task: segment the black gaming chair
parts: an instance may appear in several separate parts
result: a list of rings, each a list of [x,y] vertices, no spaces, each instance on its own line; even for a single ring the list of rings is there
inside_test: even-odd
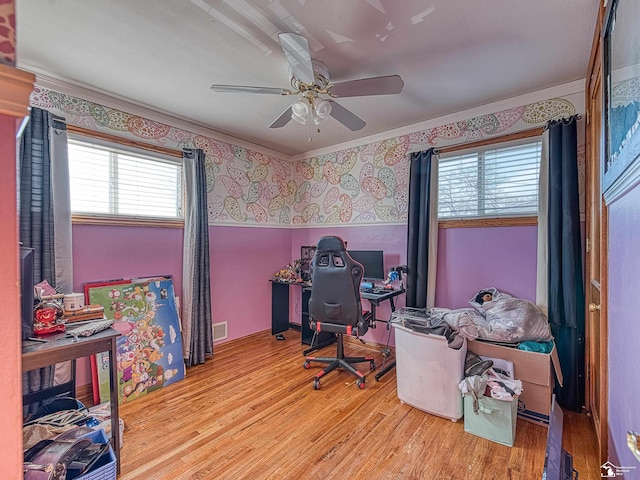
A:
[[[309,317],[311,329],[316,332],[331,332],[337,336],[337,357],[307,357],[303,367],[310,368],[310,362],[326,363],[329,365],[316,374],[314,380],[314,389],[319,389],[320,378],[339,367],[347,370],[357,377],[356,385],[360,388],[365,388],[365,375],[351,365],[356,363],[369,362],[371,370],[375,369],[374,357],[344,357],[343,334],[364,335],[368,329],[366,314],[363,315],[360,294],[360,285],[363,275],[363,266],[350,257],[341,238],[334,236],[325,236],[318,241],[316,253],[312,260],[312,287],[309,302]]]

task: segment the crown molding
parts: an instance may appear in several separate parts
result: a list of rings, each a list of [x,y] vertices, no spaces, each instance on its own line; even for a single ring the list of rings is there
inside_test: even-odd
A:
[[[289,155],[222,133],[205,126],[167,112],[156,109],[145,104],[111,94],[80,83],[58,78],[31,69],[35,74],[36,78],[35,82],[37,86],[55,91],[67,95],[77,97],[110,108],[116,109],[154,121],[211,138],[218,141],[230,144],[275,157],[282,160],[290,160]]]
[[[31,73],[19,69],[11,66],[0,63],[0,114],[15,117],[21,118],[29,115],[29,98],[34,86],[35,76]]]
[[[585,78],[576,81],[488,104],[478,107],[447,115],[376,134],[329,147],[310,151],[289,157],[291,161],[297,161],[377,142],[449,124],[467,120],[473,118],[550,99],[578,94],[584,94],[585,88]]]

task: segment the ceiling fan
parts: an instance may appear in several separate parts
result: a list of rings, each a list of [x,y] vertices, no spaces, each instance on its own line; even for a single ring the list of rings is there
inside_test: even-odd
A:
[[[292,119],[302,124],[318,125],[330,116],[351,130],[356,131],[361,129],[367,124],[356,115],[335,101],[334,98],[374,95],[396,94],[402,91],[404,83],[401,77],[396,75],[373,77],[335,83],[331,83],[328,68],[324,63],[311,58],[308,42],[305,37],[292,33],[282,33],[277,36],[289,64],[291,89],[264,87],[224,85],[214,85],[210,87],[213,91],[229,93],[250,93],[288,95],[301,95],[298,99],[270,124],[268,128],[279,128],[285,126]]]

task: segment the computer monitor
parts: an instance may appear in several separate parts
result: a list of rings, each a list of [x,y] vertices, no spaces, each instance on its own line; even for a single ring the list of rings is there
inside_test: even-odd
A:
[[[349,255],[357,262],[363,265],[364,269],[364,273],[363,278],[369,280],[384,280],[386,277],[383,260],[384,260],[383,251],[379,250],[348,250]]]

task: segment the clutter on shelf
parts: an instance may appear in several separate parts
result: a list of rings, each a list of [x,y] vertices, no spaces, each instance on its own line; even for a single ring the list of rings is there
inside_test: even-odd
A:
[[[88,320],[103,319],[104,317],[104,306],[97,304],[89,304],[91,305],[86,305],[77,310],[69,311],[65,309],[64,311],[63,318],[66,323],[71,323],[84,321]]]
[[[84,294],[76,293],[60,294],[45,279],[34,286],[34,297],[36,301],[33,318],[33,334],[38,335],[44,335],[53,333],[64,332],[68,330],[68,324],[75,324],[72,336],[88,336],[111,326],[99,322],[105,320],[104,307],[98,304],[84,305]]]
[[[283,267],[273,274],[273,279],[280,282],[291,283],[302,282],[303,280],[301,276],[300,267],[300,260],[295,260],[293,264],[288,264]]]
[[[59,302],[52,300],[42,300],[34,307],[34,333],[39,335],[65,331],[66,327],[63,318],[63,309]]]

